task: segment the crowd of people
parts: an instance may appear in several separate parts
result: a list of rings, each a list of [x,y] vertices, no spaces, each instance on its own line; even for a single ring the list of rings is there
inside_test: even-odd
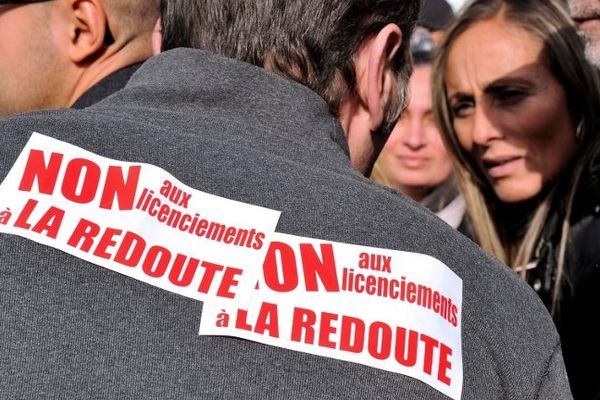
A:
[[[281,211],[276,232],[433,257],[449,268],[462,281],[461,352],[450,364],[462,369],[461,399],[600,399],[600,346],[595,335],[593,316],[600,305],[600,4],[597,0],[471,0],[455,14],[444,0],[178,0],[73,0],[1,1],[0,6],[0,128],[4,142],[0,149],[0,180],[5,179],[34,131],[112,159],[153,165],[168,171],[190,187],[232,200]],[[338,359],[222,336],[198,336],[198,321],[203,303],[131,279],[50,246],[46,242],[0,232],[0,336],[0,398],[357,398],[443,399],[448,396],[416,377]],[[0,189],[0,224],[9,224],[4,202]],[[47,219],[38,230],[49,232],[54,219]]]

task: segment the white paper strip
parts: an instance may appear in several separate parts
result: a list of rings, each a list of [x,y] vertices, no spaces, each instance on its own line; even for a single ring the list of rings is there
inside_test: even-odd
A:
[[[58,249],[95,264],[169,291],[200,300],[214,298],[229,299],[239,296],[241,301],[251,295],[279,216],[279,212],[218,197],[190,188],[165,171],[153,165],[119,161],[101,157],[80,148],[35,132],[0,187],[0,232],[15,234]]]
[[[420,380],[454,399],[459,399],[462,391],[463,375],[461,333],[462,280],[440,261],[425,255],[310,239],[276,233],[266,258],[259,286],[250,304],[236,302],[235,306],[215,300],[204,304],[200,335],[222,335],[233,336],[284,348],[348,361],[407,375]]]

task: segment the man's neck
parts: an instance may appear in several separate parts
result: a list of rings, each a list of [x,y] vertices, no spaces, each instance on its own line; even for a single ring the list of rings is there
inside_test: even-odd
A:
[[[95,85],[112,74],[129,66],[143,62],[152,55],[149,44],[145,46],[136,46],[133,42],[117,50],[109,49],[104,53],[88,64],[80,67],[80,73],[69,98],[68,106],[71,106],[89,90]]]

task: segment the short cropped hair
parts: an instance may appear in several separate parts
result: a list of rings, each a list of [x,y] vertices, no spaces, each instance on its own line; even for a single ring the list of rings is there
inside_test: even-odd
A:
[[[333,114],[337,113],[343,100],[355,90],[355,73],[354,56],[366,39],[378,32],[389,23],[395,23],[400,27],[404,39],[393,61],[392,69],[398,74],[407,75],[411,67],[408,39],[412,33],[420,10],[420,0],[161,0],[162,35],[162,49],[167,50],[178,47],[198,48],[256,65],[286,76],[310,88],[324,98]]]
[[[104,0],[103,2],[109,21],[111,27],[118,30],[120,36],[123,40],[128,41],[143,35],[151,35],[159,15],[160,5],[160,0]]]

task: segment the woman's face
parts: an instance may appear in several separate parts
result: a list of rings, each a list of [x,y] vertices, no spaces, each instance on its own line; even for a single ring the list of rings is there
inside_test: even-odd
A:
[[[430,80],[431,74],[431,66],[416,66],[409,82],[410,100],[407,107],[402,114],[378,158],[378,162],[386,177],[393,186],[417,201],[422,201],[426,194],[449,177],[452,171],[452,162],[447,152],[438,129],[433,120]]]
[[[542,53],[543,42],[525,30],[499,17],[475,23],[459,36],[451,47],[446,67],[447,96],[454,118],[453,127],[461,146],[470,153],[488,180],[500,200],[511,203],[530,199],[535,196],[562,171],[573,156],[576,148],[575,125],[570,114],[564,89],[545,64]]]

